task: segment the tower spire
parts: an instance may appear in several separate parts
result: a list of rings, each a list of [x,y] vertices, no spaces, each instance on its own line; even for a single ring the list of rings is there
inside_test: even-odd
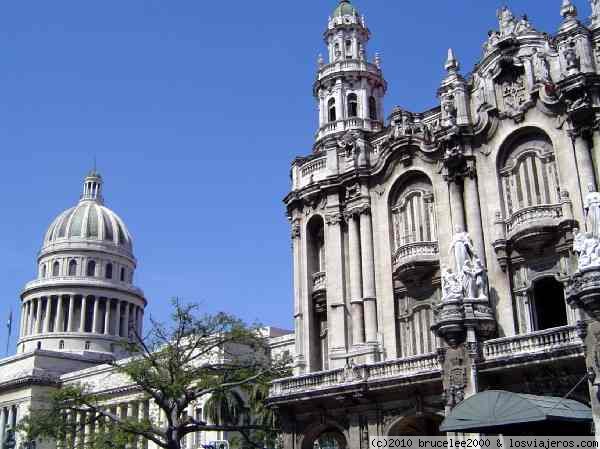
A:
[[[445,64],[445,68],[449,73],[450,74],[456,74],[460,68],[460,65],[456,57],[452,48],[449,48],[448,51],[447,60]]]

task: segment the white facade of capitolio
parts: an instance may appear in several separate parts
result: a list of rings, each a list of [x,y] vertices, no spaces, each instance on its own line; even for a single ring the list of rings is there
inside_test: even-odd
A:
[[[122,360],[127,355],[119,343],[143,334],[143,318],[147,302],[141,289],[134,285],[134,275],[137,264],[133,251],[132,236],[121,218],[103,204],[103,179],[95,170],[84,178],[83,191],[77,204],[58,215],[44,235],[42,247],[37,258],[37,278],[26,284],[21,294],[22,303],[16,354],[0,360],[0,442],[4,441],[8,434],[31,409],[43,407],[49,392],[67,385],[84,385],[106,398],[105,407],[121,416],[151,418],[158,422],[166,420],[157,406],[106,362],[110,360]],[[293,334],[280,329],[269,327],[264,329],[264,335],[270,337],[272,354],[276,356],[293,351]],[[224,432],[203,432],[186,436],[185,447],[192,449],[209,442],[226,440],[231,436]],[[199,420],[204,420],[203,410],[207,397],[190,405],[187,414]],[[82,443],[97,430],[91,425],[85,427],[82,433],[71,436],[73,444]],[[55,449],[57,443],[50,441],[39,441],[37,447],[43,449]],[[85,422],[90,417],[83,414],[68,416],[74,422]],[[140,449],[153,449],[155,444],[140,440],[136,445]],[[22,435],[16,434],[17,447],[21,447]]]

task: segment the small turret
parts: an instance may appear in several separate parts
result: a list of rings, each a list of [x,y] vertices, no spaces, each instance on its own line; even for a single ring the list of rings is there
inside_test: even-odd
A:
[[[103,202],[102,195],[102,183],[103,183],[101,175],[94,169],[88,173],[84,180],[83,187],[83,192],[81,196],[81,201],[95,201],[101,203]]]

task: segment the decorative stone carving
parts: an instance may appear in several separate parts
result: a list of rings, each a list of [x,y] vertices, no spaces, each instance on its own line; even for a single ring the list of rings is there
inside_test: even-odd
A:
[[[444,97],[443,96],[441,105],[442,107],[442,126],[448,128],[456,126],[457,109],[455,105],[455,101],[453,95],[448,95]]]
[[[492,30],[488,34],[488,39],[484,47],[486,52],[492,50],[501,40],[533,30],[527,16],[523,16],[517,19],[513,14],[508,7],[504,7],[497,11],[497,16],[499,23],[499,31]]]
[[[597,26],[600,22],[600,0],[591,0],[591,5],[592,13],[591,17],[592,25],[593,27]]]
[[[292,225],[291,234],[291,238],[294,239],[299,239],[301,236],[301,227],[299,224],[295,223]]]
[[[335,225],[339,225],[343,220],[343,215],[339,213],[334,213],[336,214],[332,214],[326,215],[325,220],[326,224],[331,226]]]
[[[588,193],[586,196],[584,204],[586,220],[588,230],[595,239],[600,239],[600,193],[596,192],[593,184],[588,184]]]
[[[459,227],[455,227],[455,232],[450,245],[450,255],[452,262],[452,268],[454,272],[461,276],[466,262],[468,261],[472,263],[474,259],[475,255],[473,243],[468,233]]]
[[[570,41],[567,45],[563,51],[563,56],[565,60],[566,64],[567,71],[569,74],[578,73],[580,69],[580,59],[577,54],[574,41]]]
[[[453,273],[451,269],[447,267],[443,267],[442,272],[442,299],[444,302],[448,301],[457,300],[461,300],[463,296],[463,287],[461,282],[457,275]]]

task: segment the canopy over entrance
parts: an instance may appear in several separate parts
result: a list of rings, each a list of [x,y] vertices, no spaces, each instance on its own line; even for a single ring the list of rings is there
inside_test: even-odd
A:
[[[515,393],[499,390],[490,390],[473,395],[455,407],[442,423],[440,430],[444,432],[458,432],[471,431],[498,430],[502,427],[527,423],[539,423],[547,421],[565,421],[577,423],[592,423],[592,412],[589,407],[577,401],[555,397],[549,397]]]

